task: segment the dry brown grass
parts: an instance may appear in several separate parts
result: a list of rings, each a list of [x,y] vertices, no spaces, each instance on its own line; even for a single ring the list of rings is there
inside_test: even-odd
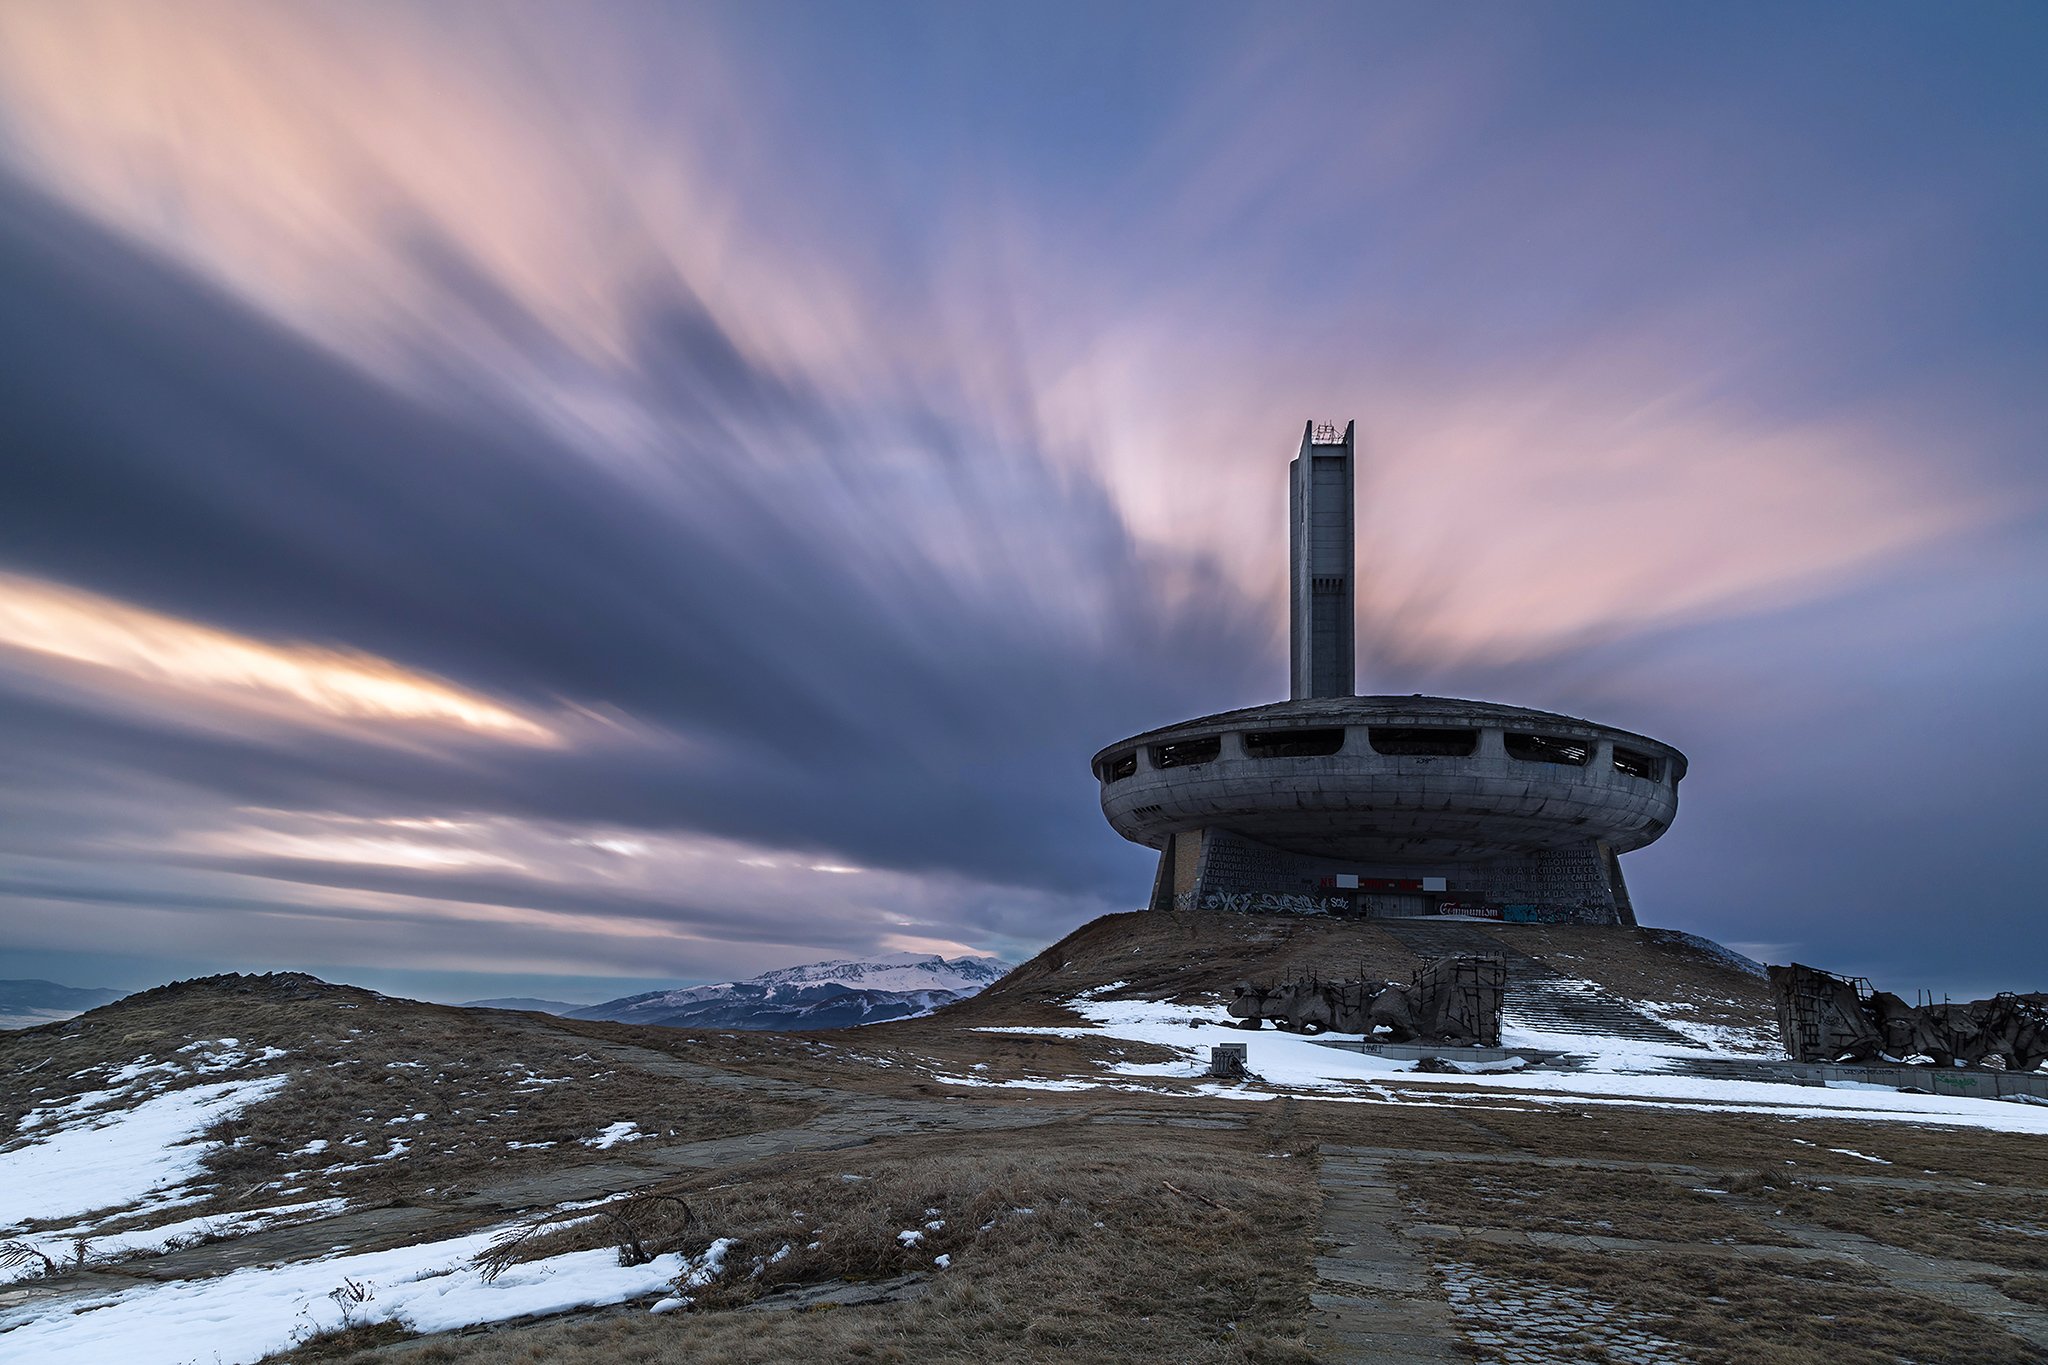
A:
[[[1480,1165],[1399,1163],[1389,1167],[1420,1219],[1457,1225],[1670,1242],[1723,1242],[1762,1245],[1796,1245],[1798,1240],[1753,1215],[1689,1187],[1682,1179],[1627,1171],[1589,1170],[1518,1163]]]
[[[1810,1121],[1784,1121],[1776,1126],[1790,1144],[1779,1163],[1801,1175],[1936,1177],[1970,1187],[1979,1184],[2027,1190],[2041,1189],[2048,1166],[2048,1137],[1973,1129],[1899,1123],[1872,1124]],[[1877,1155],[1889,1164],[1880,1165],[1864,1159]]]
[[[1888,1174],[2040,1196],[2048,1140],[2003,1134],[1565,1103],[1535,1107],[1498,1095],[1469,1108],[1234,1101],[1097,1091],[951,1090],[928,1077],[987,1061],[990,1076],[1078,1074],[1111,1059],[1156,1060],[1137,1044],[973,1033],[975,1023],[1075,1023],[1053,1001],[1104,981],[1224,990],[1245,971],[1225,940],[1236,934],[1260,963],[1327,961],[1373,927],[1244,917],[1132,916],[1081,930],[1017,983],[935,1018],[829,1035],[699,1034],[420,1006],[326,986],[306,995],[218,990],[207,999],[139,997],[70,1025],[0,1036],[0,1122],[60,1094],[80,1068],[226,1034],[291,1048],[292,1087],[218,1135],[232,1143],[212,1157],[224,1207],[279,1202],[284,1191],[435,1204],[453,1190],[653,1148],[596,1152],[577,1141],[622,1118],[686,1142],[863,1112],[841,1132],[872,1132],[873,1097],[1016,1109],[1037,1128],[903,1134],[846,1151],[778,1158],[651,1186],[690,1204],[691,1222],[650,1203],[628,1206],[651,1250],[697,1251],[715,1237],[738,1237],[733,1276],[700,1297],[700,1311],[657,1317],[623,1308],[412,1343],[322,1344],[323,1360],[646,1362],[693,1360],[1305,1360],[1301,1337],[1316,1201],[1306,1161],[1267,1154],[1311,1150],[1318,1140],[1429,1153],[1601,1158],[1698,1166],[1709,1178],[1445,1163],[1412,1177],[1424,1205],[1457,1210],[1443,1221],[1665,1239],[1768,1242],[1767,1209],[1719,1206],[1685,1187],[1768,1172],[1771,1198],[1839,1177]],[[1703,1280],[1700,1259],[1649,1252],[1576,1264],[1549,1249],[1526,1256],[1599,1281],[1598,1295],[1671,1316],[1679,1293],[1725,1297],[1672,1329],[1690,1343],[1722,1330],[1733,1345],[1701,1359],[1818,1360],[1794,1313],[1827,1314],[1871,1287],[1774,1259]],[[1914,1359],[2025,1360],[1996,1328],[1953,1309],[1930,1316],[1917,1297],[1879,1292],[1848,1318],[1856,1348]],[[792,1285],[885,1278],[925,1273],[925,1296],[889,1306],[791,1312],[748,1311]],[[681,1080],[667,1059],[809,1087],[794,1098]],[[534,1253],[600,1242],[612,1233],[597,1223],[535,1243]],[[1988,1346],[1976,1356],[1930,1356],[1923,1333]],[[1539,1272],[1501,1248],[1465,1243],[1456,1254]],[[399,1134],[415,1143],[404,1162],[364,1162]],[[1898,1312],[1908,1336],[1881,1337],[1863,1318]],[[894,1234],[936,1220],[923,1245],[906,1249]],[[2039,1275],[2014,1275],[2008,1296],[2040,1295]],[[1572,951],[1569,930],[1543,929],[1557,954]],[[338,1144],[317,1156],[294,1156],[315,1136]],[[1836,1207],[1873,1218],[1899,1216],[1847,1200]],[[315,1178],[313,1168],[338,1162],[366,1169]],[[507,1141],[555,1141],[555,1147],[515,1153]],[[1649,1283],[1624,1301],[1622,1281],[1647,1273]],[[1828,1365],[1886,1358],[1831,1352]],[[1883,1155],[1883,1167],[1829,1148]]]
[[[1127,994],[1187,1001],[1229,993],[1239,980],[1286,977],[1306,970],[1342,976],[1359,972],[1402,980],[1420,964],[1415,954],[1382,925],[1371,921],[1264,915],[1138,912],[1104,917],[1075,931],[986,991],[925,1020],[878,1026],[881,1030],[910,1032],[948,1024],[1055,1024],[1072,1020],[1057,1004],[1077,991],[1119,980],[1129,982]],[[1642,929],[1504,924],[1463,926],[1508,947],[1544,960],[1567,975],[1603,982],[1628,998],[1675,1002],[1687,1006],[1692,1017],[1722,1025],[1769,1025],[1775,1019],[1766,982],[1711,954]]]
[[[1455,1255],[1499,1281],[1519,1286],[1559,1285],[1581,1290],[1606,1303],[1651,1317],[1658,1333],[1684,1345],[1701,1365],[1888,1365],[1908,1360],[1925,1365],[2039,1365],[2040,1353],[1994,1324],[1933,1297],[1890,1288],[1869,1270],[1849,1262],[1643,1253],[1605,1254],[1468,1241],[1459,1244]]]
[[[898,1139],[848,1153],[778,1159],[732,1174],[673,1182],[662,1189],[689,1202],[694,1219],[665,1207],[639,1220],[649,1247],[699,1252],[715,1237],[737,1238],[726,1279],[700,1294],[694,1311],[658,1317],[629,1310],[519,1330],[440,1338],[379,1356],[416,1365],[432,1362],[612,1362],[841,1360],[916,1361],[1306,1361],[1314,1358],[1301,1343],[1316,1206],[1312,1158],[1269,1156],[1278,1133],[1269,1122],[1254,1130],[1157,1130],[1074,1123],[989,1136]],[[919,1273],[930,1276],[922,1297],[878,1307],[765,1313],[733,1311],[795,1285],[878,1280]],[[530,1252],[539,1255],[608,1241],[609,1229],[593,1222],[536,1240]],[[923,1243],[906,1248],[897,1233],[922,1231]],[[941,1253],[953,1259],[949,1271],[932,1268]]]
[[[1621,1162],[1658,1162],[1723,1172],[1773,1170],[1792,1180],[1881,1175],[1953,1181],[1966,1194],[1975,1183],[2038,1192],[2048,1169],[2048,1137],[1970,1129],[1777,1118],[1760,1114],[1693,1112],[1592,1103],[1577,1109],[1569,1101],[1517,1110],[1511,1099],[1484,1109],[1370,1108],[1371,1121],[1362,1122],[1357,1107],[1334,1105],[1307,1105],[1303,1119],[1321,1140],[1381,1147],[1411,1147],[1423,1151],[1505,1151]],[[1879,1166],[1835,1148],[1880,1155],[1892,1164]]]
[[[1519,1162],[1411,1161],[1391,1164],[1416,1217],[1462,1227],[1608,1236],[1640,1243],[1718,1241],[1764,1247],[1801,1245],[1803,1228],[1830,1227],[1935,1256],[2031,1268],[2039,1264],[2040,1161],[2042,1143],[2005,1134],[1898,1131],[1730,1116],[1647,1113],[1600,1116],[1599,1149],[1570,1141],[1588,1129],[1565,1116],[1486,1115],[1501,1137],[1552,1155],[1678,1162],[1702,1173],[1615,1170]],[[1549,1287],[1576,1290],[1613,1307],[1613,1317],[1647,1314],[1650,1329],[1683,1345],[1704,1363],[1768,1361],[1798,1365],[2035,1361],[2042,1355],[1993,1321],[1849,1261],[1642,1247],[1606,1254],[1467,1237],[1446,1245],[1445,1256],[1476,1268],[1507,1292]],[[1840,1146],[1901,1155],[1937,1144],[1951,1165],[1996,1160],[2033,1172],[2034,1190],[1984,1189],[1971,1182],[1885,1167],[1816,1145],[1824,1139]],[[2048,1297],[2048,1278],[2019,1276],[1988,1281],[2017,1303]]]
[[[2007,1298],[2019,1303],[2028,1304],[2037,1308],[2048,1309],[2048,1276],[2038,1275],[2016,1275],[2012,1276],[1984,1276],[1980,1282],[1990,1285]]]
[[[584,1143],[613,1122],[633,1121],[640,1131],[684,1141],[731,1135],[802,1122],[816,1107],[675,1082],[657,1083],[600,1054],[570,1050],[562,1040],[500,1034],[445,1040],[423,1038],[411,1029],[372,1028],[344,1042],[349,1055],[323,1060],[324,1046],[305,1047],[306,1061],[277,1099],[253,1107],[214,1135],[234,1139],[208,1156],[207,1169],[228,1196],[283,1186],[340,1193],[371,1202],[463,1187],[529,1170],[551,1169],[604,1156]],[[376,1160],[398,1140],[409,1144],[403,1160]],[[316,1156],[297,1155],[316,1137],[334,1144]]]
[[[319,1365],[371,1358],[367,1353],[411,1339],[416,1335],[397,1323],[383,1322],[330,1329],[307,1337],[291,1350],[264,1356],[257,1364],[262,1365],[288,1360],[297,1365]]]
[[[1775,1012],[1766,978],[1749,974],[1725,959],[1654,930],[1565,925],[1487,926],[1487,932],[1507,945],[1541,959],[1564,975],[1600,982],[1627,999],[1666,1002],[1683,1007],[1683,1018],[1723,1027],[1761,1027],[1775,1036]]]
[[[415,1200],[508,1175],[617,1156],[582,1142],[619,1120],[676,1140],[727,1136],[798,1123],[817,1111],[814,1104],[737,1093],[639,1074],[628,1055],[545,1017],[433,1006],[297,979],[239,978],[174,986],[138,995],[65,1024],[0,1037],[0,1132],[12,1129],[26,1110],[106,1085],[105,1067],[147,1057],[178,1062],[191,1042],[233,1036],[248,1054],[272,1045],[287,1055],[212,1075],[189,1072],[170,1080],[172,1087],[279,1073],[291,1077],[279,1094],[209,1128],[205,1172],[213,1196],[198,1214],[275,1204],[289,1197],[347,1196],[362,1204]],[[405,1142],[404,1159],[376,1160]]]
[[[885,1058],[911,1074],[903,1093],[930,1094],[935,1087],[914,1088],[925,1074],[968,1076],[983,1079],[1058,1079],[1101,1073],[1119,1063],[1158,1063],[1170,1061],[1176,1056],[1170,1049],[1121,1039],[1065,1038],[948,1029],[926,1033],[914,1039],[898,1036],[859,1037],[858,1056]],[[884,1078],[877,1074],[871,1081],[882,1084]]]
[[[1072,1022],[1073,1016],[1056,1004],[1082,990],[1122,979],[1129,987],[1111,994],[1190,1000],[1218,994],[1227,999],[1234,984],[1248,976],[1284,975],[1310,968],[1350,970],[1363,961],[1379,974],[1404,976],[1420,964],[1412,953],[1384,929],[1365,921],[1330,921],[1281,916],[1140,912],[1103,917],[1075,931],[989,989],[932,1017],[935,1024],[1024,1024]],[[911,1022],[882,1027],[908,1032]]]
[[[1951,1259],[1982,1261],[2017,1271],[2048,1271],[2048,1196],[2007,1191],[1974,1193],[1950,1187],[1937,1191],[1803,1181],[1773,1193],[1770,1200],[1789,1217],[1866,1237],[1884,1244]]]

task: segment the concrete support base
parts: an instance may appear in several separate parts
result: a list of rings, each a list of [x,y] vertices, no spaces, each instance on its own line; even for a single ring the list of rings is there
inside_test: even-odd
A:
[[[1209,828],[1170,835],[1161,855],[1150,904],[1155,909],[1321,914],[1375,918],[1409,918],[1451,914],[1475,915],[1513,922],[1632,925],[1636,923],[1617,855],[1605,844],[1589,840],[1583,845],[1470,863],[1368,865],[1303,855],[1265,845],[1223,828]]]

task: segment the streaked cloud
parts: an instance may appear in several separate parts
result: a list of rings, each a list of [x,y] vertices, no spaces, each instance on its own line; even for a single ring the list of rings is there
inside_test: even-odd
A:
[[[269,713],[437,727],[513,742],[548,744],[560,741],[554,730],[483,696],[360,651],[255,640],[66,587],[11,574],[0,574],[0,646],[44,655],[226,703],[261,708]]]
[[[1965,843],[1985,866],[1965,915],[2002,923],[2032,880],[1984,829],[2030,830],[2039,799],[1972,810],[1988,721],[2040,689],[2044,482],[2038,253],[2024,230],[2048,202],[2039,80],[1997,15],[1965,24],[1815,13],[1501,11],[1481,25],[1424,9],[872,6],[19,2],[0,9],[0,320],[0,366],[11,378],[0,478],[0,943],[91,945],[129,923],[137,944],[328,964],[381,955],[494,969],[730,977],[805,955],[918,944],[1025,952],[1084,916],[1143,897],[1146,859],[1100,826],[1084,756],[1117,734],[1282,690],[1284,463],[1304,418],[1361,420],[1364,685],[1473,692],[1600,715],[1666,735],[1694,755],[1687,820],[1634,864],[1679,921],[1756,942],[1830,894],[1852,902],[1809,946],[1888,923],[1901,963],[1930,951],[1905,890]],[[1842,858],[1827,881],[1785,826],[1823,827]],[[2009,740],[2017,770],[2048,740],[2028,721]],[[1884,756],[1912,737],[1910,787]],[[1894,99],[1901,62],[1926,89]]]
[[[1749,278],[1674,282],[1654,312],[1570,323],[1577,301],[1559,300],[1535,354],[1468,342],[1418,355],[1416,312],[1435,306],[1527,314],[1526,286],[1501,272],[1497,299],[1473,299],[1459,280],[1395,273],[1377,254],[1524,253],[1550,271],[1593,222],[1616,250],[1594,269],[1654,269],[1655,250],[1622,233],[1656,168],[1623,140],[1595,160],[1570,143],[1497,150],[1485,121],[1514,107],[1513,56],[1496,36],[1440,33],[1373,80],[1352,80],[1332,53],[1301,51],[1313,24],[1285,24],[1196,67],[1211,83],[1129,167],[1141,194],[1076,220],[1047,203],[948,201],[935,298],[920,301],[862,250],[867,214],[824,169],[832,139],[796,140],[803,114],[713,13],[619,9],[615,26],[568,24],[545,8],[181,7],[175,12],[88,3],[16,6],[0,22],[0,101],[26,165],[59,192],[418,394],[439,399],[447,366],[511,404],[656,497],[697,497],[705,474],[673,462],[674,412],[649,384],[645,304],[650,285],[683,289],[748,364],[817,393],[883,407],[938,386],[966,396],[995,444],[1042,433],[1048,455],[1101,482],[1133,535],[1167,564],[1200,544],[1247,594],[1274,595],[1283,522],[1271,471],[1295,414],[1364,418],[1369,443],[1373,633],[1392,657],[1527,657],[1583,639],[1828,593],[1863,566],[1977,524],[1988,512],[1976,490],[1926,478],[1900,429],[1849,411],[1764,414],[1738,394],[1744,368],[1774,351],[1803,298],[1835,287],[1843,240],[1749,244]],[[1212,265],[1294,255],[1347,219],[1358,227],[1307,280],[1262,271],[1130,272],[1127,261],[1166,249]],[[908,527],[917,557],[949,576],[1016,575],[1021,565],[938,519]],[[803,436],[786,430],[750,439],[751,477],[804,501]],[[1713,152],[1689,164],[1699,186],[1742,181],[1745,163]],[[655,107],[620,97],[649,79],[658,52],[666,98]],[[1849,255],[1910,251],[1861,227]],[[891,491],[889,515],[924,515],[915,485]],[[1529,158],[1554,158],[1559,175],[1532,177]],[[1668,136],[1686,146],[1707,130],[1681,123]],[[1071,611],[1094,587],[1069,573]]]
[[[24,858],[9,849],[0,894],[55,918],[15,946],[118,922],[124,914],[164,925],[158,941],[217,935],[254,916],[266,922],[262,939],[303,939],[304,963],[358,962],[363,943],[397,935],[420,946],[450,945],[429,955],[435,965],[485,973],[521,972],[552,956],[556,970],[686,975],[696,963],[716,961],[741,974],[786,962],[792,952],[987,951],[947,932],[968,905],[1008,903],[1009,913],[1093,915],[1112,903],[948,876],[810,865],[801,853],[690,833],[661,834],[492,815],[464,817],[382,816],[299,809],[246,807],[170,812],[143,838],[130,827],[90,843],[98,872],[91,885],[63,885],[64,848]]]
[[[32,3],[0,13],[0,102],[18,162],[70,201],[220,281],[288,322],[416,392],[435,392],[420,350],[496,381],[500,400],[526,392],[555,420],[611,444],[632,441],[642,419],[592,378],[632,367],[645,285],[681,274],[710,317],[756,364],[782,371],[852,365],[868,352],[843,278],[780,244],[777,210],[797,211],[806,197],[798,163],[764,142],[772,95],[737,70],[703,14],[636,5],[614,10],[612,26],[547,6],[458,3],[420,7],[315,3],[287,8],[204,0],[174,12],[103,1]]]

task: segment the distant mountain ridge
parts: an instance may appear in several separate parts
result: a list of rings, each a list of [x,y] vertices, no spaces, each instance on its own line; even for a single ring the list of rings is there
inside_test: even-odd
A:
[[[39,979],[0,980],[0,1029],[26,1028],[61,1021],[123,997],[127,992],[104,988],[77,988]]]
[[[1008,973],[1012,965],[993,958],[904,954],[872,961],[836,960],[773,970],[744,981],[640,994],[569,1012],[567,1017],[668,1027],[711,1028],[775,1031],[835,1029],[922,1015],[974,994]]]

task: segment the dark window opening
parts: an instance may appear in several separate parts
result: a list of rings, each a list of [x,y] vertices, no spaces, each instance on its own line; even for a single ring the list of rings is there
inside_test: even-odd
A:
[[[1218,735],[1205,738],[1193,739],[1154,746],[1151,751],[1153,766],[1163,769],[1204,764],[1216,759],[1220,753],[1221,739]]]
[[[1478,734],[1477,730],[1436,727],[1376,727],[1369,728],[1369,742],[1376,753],[1393,756],[1470,756],[1477,750]]]
[[[1299,729],[1274,732],[1249,732],[1242,737],[1247,756],[1254,758],[1273,758],[1327,756],[1338,753],[1342,748],[1345,731],[1341,728]]]
[[[1316,595],[1335,595],[1340,594],[1344,591],[1345,581],[1342,577],[1312,577],[1312,593]]]
[[[1127,779],[1135,774],[1137,760],[1136,751],[1129,751],[1104,759],[1100,765],[1099,776],[1101,781],[1108,783]]]
[[[1510,757],[1525,761],[1540,762],[1573,766],[1584,766],[1589,760],[1591,749],[1589,742],[1564,738],[1508,732],[1504,737],[1505,747]]]
[[[1668,827],[1667,823],[1656,819],[1650,819],[1645,826],[1645,833],[1654,839],[1662,834]]]
[[[1163,815],[1164,807],[1160,804],[1148,804],[1134,808],[1132,813],[1142,819],[1151,819]]]
[[[1661,761],[1655,757],[1641,752],[1617,746],[1613,752],[1613,767],[1619,772],[1653,782],[1661,780]]]

